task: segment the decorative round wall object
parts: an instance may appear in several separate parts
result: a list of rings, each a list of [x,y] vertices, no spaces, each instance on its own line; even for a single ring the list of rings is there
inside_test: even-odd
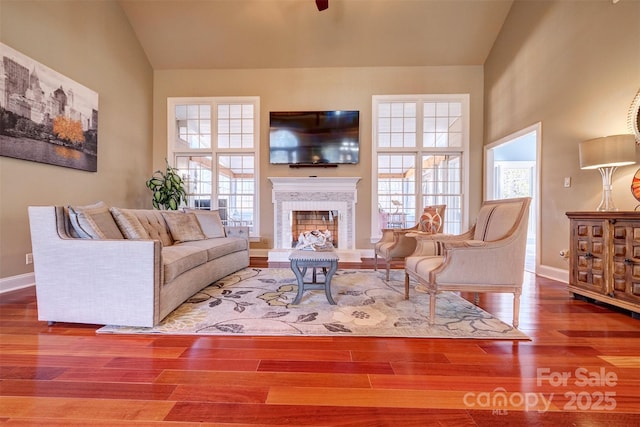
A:
[[[634,134],[636,139],[636,143],[640,145],[640,89],[634,99],[629,110],[628,117],[628,126],[630,133]]]
[[[640,169],[638,169],[634,175],[632,181],[631,187],[631,191],[634,197],[640,202]],[[638,208],[637,206],[636,209]]]

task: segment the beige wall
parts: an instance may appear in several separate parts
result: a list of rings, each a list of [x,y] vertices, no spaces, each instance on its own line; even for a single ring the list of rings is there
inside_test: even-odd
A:
[[[156,71],[154,83],[154,148],[153,163],[156,168],[162,167],[167,151],[167,97],[210,96],[259,96],[261,112],[261,152],[259,190],[260,199],[261,243],[251,245],[255,249],[268,249],[273,247],[273,206],[271,198],[271,183],[267,177],[290,176],[356,176],[362,178],[358,185],[358,202],[356,208],[356,249],[370,249],[371,207],[371,109],[372,95],[424,93],[470,93],[470,124],[471,166],[469,174],[471,183],[470,196],[471,212],[477,211],[481,200],[483,89],[483,67],[466,67],[339,68],[235,70],[194,70]],[[293,169],[283,165],[269,165],[268,152],[268,136],[269,110],[348,109],[360,110],[361,142],[360,164],[356,165],[342,165],[335,169],[313,168]]]
[[[583,171],[579,169],[578,144],[583,140],[613,134],[628,133],[627,112],[640,84],[640,1],[623,1],[615,5],[608,1],[556,2],[534,1],[516,1],[485,65],[485,143],[490,143],[537,122],[542,122],[541,187],[541,264],[567,270],[568,264],[558,256],[559,250],[568,248],[569,232],[566,211],[594,210],[600,201],[602,185],[598,171]],[[633,210],[638,203],[628,190],[638,165],[619,168],[614,177],[614,202],[620,210]],[[572,178],[572,186],[564,189],[563,180],[566,175]]]
[[[28,205],[65,204],[86,204],[101,200],[114,205],[129,207],[150,207],[148,191],[144,184],[151,172],[152,93],[153,72],[120,6],[115,2],[93,1],[13,1],[1,0],[0,5],[0,41],[85,86],[99,93],[98,171],[94,173],[9,158],[0,157],[0,279],[32,272],[32,265],[25,265],[25,254],[31,252],[27,213]]]

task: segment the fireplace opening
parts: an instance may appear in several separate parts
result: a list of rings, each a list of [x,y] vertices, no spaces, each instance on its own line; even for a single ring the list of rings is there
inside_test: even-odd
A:
[[[338,211],[314,211],[292,211],[292,222],[291,235],[292,237],[291,248],[295,248],[298,242],[298,238],[301,233],[317,230],[323,231],[328,230],[331,232],[333,239],[333,246],[338,249]]]

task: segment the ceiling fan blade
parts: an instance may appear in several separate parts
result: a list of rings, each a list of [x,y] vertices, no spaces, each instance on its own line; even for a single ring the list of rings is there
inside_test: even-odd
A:
[[[318,10],[321,11],[328,9],[329,5],[329,0],[315,0]]]

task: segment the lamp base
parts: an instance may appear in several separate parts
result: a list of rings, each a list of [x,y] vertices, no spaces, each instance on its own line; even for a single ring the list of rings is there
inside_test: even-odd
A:
[[[598,168],[601,174],[602,178],[603,187],[602,198],[600,204],[597,208],[597,211],[618,211],[613,202],[612,195],[612,176],[615,171],[617,167],[615,166],[609,166],[607,167],[602,167]]]

